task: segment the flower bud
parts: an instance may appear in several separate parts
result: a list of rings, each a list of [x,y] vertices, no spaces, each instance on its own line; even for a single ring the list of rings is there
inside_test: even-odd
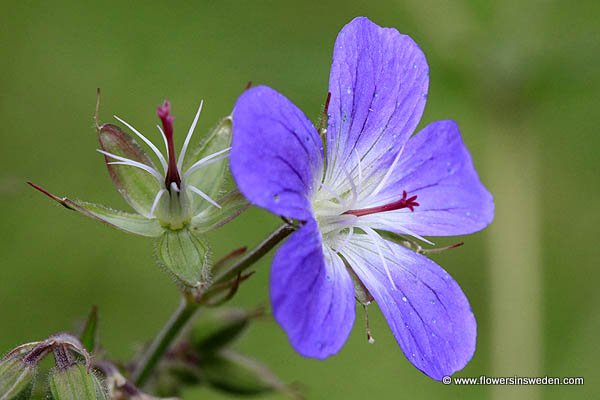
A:
[[[230,351],[224,351],[212,358],[206,359],[202,367],[202,372],[205,379],[214,387],[229,393],[233,393],[243,395],[255,395],[275,391],[279,391],[289,394],[293,394],[288,386],[282,383],[267,367],[255,360]]]
[[[18,356],[10,356],[0,361],[0,400],[27,399],[30,397],[34,382],[37,369],[36,363],[28,363],[24,362],[22,357]]]
[[[65,368],[57,367],[51,371],[49,384],[51,393],[54,400],[103,400],[107,399],[106,394],[102,385],[98,378],[81,363],[75,363]]]

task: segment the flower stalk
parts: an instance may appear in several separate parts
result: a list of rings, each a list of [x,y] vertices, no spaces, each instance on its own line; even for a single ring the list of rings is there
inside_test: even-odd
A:
[[[188,322],[195,314],[200,305],[186,296],[182,300],[178,307],[171,317],[152,342],[141,358],[132,376],[132,380],[136,386],[142,387],[151,375],[154,369],[164,354]]]
[[[178,307],[144,353],[137,364],[132,376],[133,383],[138,387],[143,387],[152,374],[156,366],[169,348],[198,310],[202,306],[197,297],[190,293],[185,293]],[[279,227],[273,232],[262,242],[249,252],[240,260],[230,267],[218,273],[214,280],[214,284],[221,283],[238,274],[251,266],[259,260],[280,242],[295,230],[292,226],[286,224]]]

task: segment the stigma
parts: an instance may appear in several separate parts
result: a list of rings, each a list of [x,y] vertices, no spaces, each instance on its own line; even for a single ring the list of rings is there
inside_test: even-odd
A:
[[[342,214],[346,214],[353,215],[357,217],[378,213],[382,212],[393,211],[406,208],[413,212],[415,207],[420,206],[415,200],[417,199],[417,195],[411,196],[409,199],[407,192],[403,190],[403,196],[402,198],[391,203],[385,205],[367,208],[363,209],[349,210]]]
[[[157,108],[157,115],[161,120],[163,127],[163,132],[167,145],[168,166],[165,178],[165,186],[170,192],[172,188],[181,188],[181,179],[178,167],[174,144],[173,131],[173,124],[174,118],[171,112],[170,102],[165,100],[163,104]]]

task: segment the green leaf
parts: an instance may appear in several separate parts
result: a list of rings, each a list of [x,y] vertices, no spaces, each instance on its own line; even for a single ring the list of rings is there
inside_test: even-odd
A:
[[[158,264],[169,273],[176,278],[177,282],[187,287],[197,287],[203,285],[207,285],[210,277],[210,250],[207,244],[197,235],[187,229],[184,229],[176,231],[166,230],[162,236],[156,241],[155,250]]]
[[[214,357],[205,360],[202,367],[202,371],[205,378],[212,386],[226,392],[241,395],[255,395],[275,391],[289,392],[289,388],[284,384],[263,364],[255,360],[231,351],[224,351]]]
[[[105,161],[114,184],[119,192],[135,211],[145,216],[149,216],[155,198],[161,187],[161,183],[149,173],[139,168],[126,165],[107,164],[111,162],[117,161],[105,155]],[[156,170],[156,168],[153,162],[132,137],[124,133],[121,129],[114,125],[110,124],[103,124],[98,133],[98,137],[102,150],[123,157],[133,160],[146,165]]]
[[[150,219],[138,214],[127,213],[122,211],[114,210],[104,206],[92,203],[73,200],[66,197],[60,197],[53,194],[38,185],[29,182],[30,185],[68,209],[76,211],[88,217],[99,221],[126,232],[148,237],[158,237],[165,231],[156,219]]]
[[[104,400],[106,397],[102,386],[97,377],[82,364],[75,364],[63,370],[56,368],[51,371],[49,383],[51,393],[54,400]]]
[[[224,118],[210,131],[206,137],[196,148],[189,152],[184,161],[183,168],[184,173],[196,162],[205,157],[223,150],[231,146],[232,130],[232,122],[230,116]],[[224,187],[227,181],[226,174],[228,162],[226,158],[219,161],[206,165],[191,173],[186,178],[186,184],[196,187],[212,198],[217,198],[220,192]],[[212,208],[212,205],[195,195],[192,202],[192,209],[194,215],[202,211],[207,207]]]
[[[97,337],[98,315],[98,311],[96,306],[94,306],[91,311],[85,324],[81,335],[80,340],[82,344],[88,352],[93,353],[95,349],[96,345]]]
[[[20,357],[10,357],[0,362],[0,400],[6,400],[29,399],[31,394],[37,369],[35,365],[29,365],[23,362]]]
[[[223,308],[219,309],[205,310],[195,322],[190,333],[190,340],[195,350],[203,355],[210,354],[220,351],[224,347],[228,345],[238,337],[245,329],[248,325],[250,320],[255,317],[262,314],[262,310],[248,310],[237,308]]]
[[[198,233],[204,233],[215,229],[227,223],[239,215],[249,207],[249,203],[239,191],[233,190],[217,201],[221,208],[219,208],[212,206],[205,209],[201,212],[193,217],[190,225],[193,230]]]

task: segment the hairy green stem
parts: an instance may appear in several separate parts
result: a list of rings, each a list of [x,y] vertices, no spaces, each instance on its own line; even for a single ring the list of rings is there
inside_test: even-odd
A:
[[[143,354],[136,367],[132,375],[132,380],[137,387],[142,387],[151,375],[159,361],[185,326],[195,314],[201,305],[195,302],[193,296],[184,296],[180,304],[174,313]],[[225,271],[214,277],[214,283],[218,283],[246,269],[256,262],[290,234],[294,231],[294,228],[286,224],[278,228],[261,243],[248,253],[237,263]]]
[[[288,224],[284,224],[271,233],[266,239],[252,250],[246,253],[243,258],[234,265],[224,271],[219,271],[213,278],[215,283],[221,283],[243,271],[255,263],[280,242],[292,233],[295,229],[294,227]]]

